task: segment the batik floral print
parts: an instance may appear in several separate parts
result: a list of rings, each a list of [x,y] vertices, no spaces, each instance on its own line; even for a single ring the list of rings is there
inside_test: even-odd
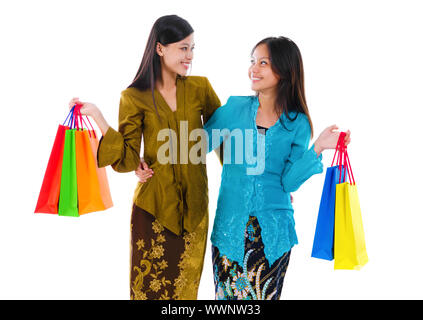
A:
[[[134,205],[131,223],[132,234],[131,277],[131,299],[138,300],[191,300],[196,299],[203,263],[207,236],[208,220],[207,215],[193,233],[185,232],[179,236],[174,234],[162,226],[159,221],[147,212]]]
[[[245,230],[245,251],[244,260],[240,263],[228,259],[224,253],[220,253],[218,247],[212,246],[213,267],[215,287],[215,298],[218,300],[279,300],[283,284],[285,274],[289,261],[290,251],[286,253],[278,259],[270,267],[264,253],[264,245],[261,236],[261,230],[257,219],[254,215],[250,217]]]
[[[146,246],[144,239],[140,239],[136,242],[137,250],[141,253],[142,257],[138,266],[137,265],[133,266],[133,271],[137,273],[137,274],[132,284],[133,298],[137,300],[146,300],[149,293],[152,292],[156,293],[162,290],[163,292],[160,297],[160,299],[170,299],[168,286],[171,285],[171,281],[165,278],[167,277],[161,274],[168,266],[168,262],[162,258],[164,255],[164,249],[163,244],[166,240],[165,236],[162,233],[164,229],[156,220],[152,224],[152,228],[157,237],[150,239],[150,245]]]

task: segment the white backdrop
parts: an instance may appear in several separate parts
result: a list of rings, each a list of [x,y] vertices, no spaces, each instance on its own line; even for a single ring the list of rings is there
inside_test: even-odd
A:
[[[33,213],[58,124],[64,121],[68,110],[67,103],[74,96],[97,104],[110,124],[116,129],[120,94],[129,84],[137,71],[151,26],[158,17],[167,14],[177,14],[189,21],[195,29],[196,48],[192,74],[207,76],[223,104],[230,95],[252,95],[247,73],[251,48],[264,37],[284,35],[294,40],[302,52],[305,68],[306,92],[316,136],[328,125],[336,124],[343,130],[351,129],[352,137],[349,153],[358,187],[365,231],[369,262],[361,271],[334,271],[332,263],[310,257],[324,174],[314,176],[293,195],[299,245],[293,249],[281,299],[423,299],[422,250],[423,236],[421,152],[419,141],[421,122],[421,83],[423,47],[421,39],[422,22],[419,1],[204,1],[2,1],[0,5],[1,54],[0,65],[1,115],[0,236],[0,299],[129,299],[129,228],[132,198],[137,179],[133,173],[119,174],[107,168],[114,205],[112,209],[75,218],[60,217]],[[221,168],[214,153],[207,155],[210,197],[210,233],[216,207]],[[208,244],[199,295],[199,299],[214,299],[210,249]],[[329,166],[333,153],[326,151],[323,156],[325,167]]]

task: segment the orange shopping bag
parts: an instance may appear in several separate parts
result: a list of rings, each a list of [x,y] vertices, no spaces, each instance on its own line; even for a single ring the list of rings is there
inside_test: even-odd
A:
[[[77,176],[78,196],[78,207],[80,215],[91,212],[102,211],[106,209],[101,196],[99,179],[97,173],[96,161],[92,151],[88,131],[87,129],[79,128],[78,120],[77,121],[77,129],[75,132],[75,143],[76,165]],[[79,120],[82,118],[79,110],[81,106],[76,106],[76,115]]]
[[[113,206],[113,202],[111,196],[107,175],[105,167],[101,168],[97,167],[97,153],[99,142],[95,131],[87,116],[87,119],[92,129],[88,131],[91,147],[95,161],[100,188],[100,192],[103,203],[106,209],[107,209]]]

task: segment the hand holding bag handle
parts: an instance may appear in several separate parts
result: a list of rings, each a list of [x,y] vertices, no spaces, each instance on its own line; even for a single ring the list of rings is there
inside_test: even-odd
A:
[[[92,130],[90,130],[81,113],[80,110],[83,106],[80,104],[75,104],[76,112],[75,110],[76,116],[81,127],[83,130],[83,125],[84,123],[87,129],[84,134],[88,131],[88,135],[86,138],[88,139],[93,160],[93,166],[95,166],[97,181],[94,181],[95,172],[91,172],[92,178],[90,179],[91,183],[99,187],[100,196],[103,206],[101,206],[97,201],[92,203],[90,211],[91,210],[99,209],[95,211],[105,210],[113,206],[113,202],[111,196],[106,170],[105,168],[98,168],[97,163],[97,151],[99,142],[98,141],[96,133],[88,117],[89,116],[85,116]],[[98,195],[97,191],[91,190],[92,194],[96,199]]]
[[[346,134],[345,132],[341,132],[338,140],[337,147],[337,151],[339,150],[337,162],[337,164],[340,168],[341,172],[345,172],[345,170],[348,174],[348,178],[350,182],[350,184],[355,185],[355,181],[350,163],[346,145],[345,144],[345,139],[344,141]],[[346,182],[346,175],[341,173],[339,183],[344,182]],[[351,180],[352,177],[352,182]],[[332,163],[333,164],[333,160]]]
[[[97,172],[96,160],[92,151],[90,139],[91,134],[88,129],[84,129],[84,125],[85,121],[82,117],[80,110],[82,105],[77,104],[74,109],[76,130],[75,133],[75,141],[77,173],[78,197],[78,204],[79,214],[81,215],[86,213],[105,210],[105,207],[101,197],[100,189],[100,185]]]

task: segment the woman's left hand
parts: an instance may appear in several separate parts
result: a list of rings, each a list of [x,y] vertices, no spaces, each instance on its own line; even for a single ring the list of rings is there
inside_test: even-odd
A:
[[[335,131],[339,128],[335,125],[331,125],[333,126],[328,127],[322,131],[322,132],[317,139],[314,144],[316,153],[319,155],[323,150],[330,149],[336,149],[336,148],[340,133],[340,132]],[[346,131],[345,141],[345,145],[348,145],[351,141],[351,136],[350,138],[351,133],[349,129],[348,131]]]

